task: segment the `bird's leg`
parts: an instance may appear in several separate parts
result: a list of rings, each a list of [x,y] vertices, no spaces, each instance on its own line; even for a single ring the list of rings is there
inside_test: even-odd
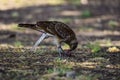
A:
[[[64,52],[61,46],[61,41],[59,41],[59,40],[55,35],[54,40],[54,41],[57,47],[60,58],[62,58],[62,55]]]
[[[58,46],[58,52],[60,57],[63,57],[61,56],[65,53],[61,46]]]
[[[67,56],[64,54],[66,54],[62,48],[61,45],[63,41],[62,39],[58,44],[57,47],[58,45],[58,50],[60,57],[65,56]]]
[[[42,36],[37,40],[35,44],[31,49],[31,51],[36,51],[36,47],[42,42],[47,35],[46,33],[42,33]]]
[[[61,46],[57,48],[59,48],[61,49],[58,49],[59,53],[61,52],[65,57],[70,56],[71,56],[71,54],[69,50],[65,51],[63,50]],[[63,41],[63,43],[66,42],[66,39],[62,39],[64,40],[61,40],[59,44],[61,45],[62,43]]]

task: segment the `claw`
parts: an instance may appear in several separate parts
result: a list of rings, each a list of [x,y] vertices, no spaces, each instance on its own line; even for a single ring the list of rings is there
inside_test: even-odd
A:
[[[73,54],[72,56],[73,52],[69,50],[65,50],[65,54],[67,57],[71,57],[74,56]]]

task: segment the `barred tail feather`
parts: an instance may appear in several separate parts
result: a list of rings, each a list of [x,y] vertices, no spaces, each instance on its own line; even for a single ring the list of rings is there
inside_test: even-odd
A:
[[[22,27],[29,28],[35,28],[36,26],[36,24],[18,24],[18,27]]]

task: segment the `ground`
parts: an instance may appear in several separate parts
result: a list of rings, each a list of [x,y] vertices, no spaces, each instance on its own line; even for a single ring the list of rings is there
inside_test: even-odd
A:
[[[9,3],[2,1],[0,7],[1,7],[0,16],[0,28],[1,26],[0,33],[0,79],[3,80],[29,80],[27,79],[34,80],[72,80],[72,76],[74,77],[75,74],[75,80],[119,80],[120,78],[119,73],[120,75],[120,36],[120,30],[119,7],[115,7],[109,6],[111,7],[100,5],[99,6],[85,5],[80,4],[76,1],[76,2],[61,0],[63,2],[55,2],[55,0],[52,2],[48,0],[48,2],[39,2],[39,0],[28,2],[21,2],[25,0],[22,0],[16,4],[15,0],[11,0],[14,1]],[[71,56],[67,56],[60,59],[56,48],[52,42],[52,38],[47,39],[41,43],[36,52],[31,52],[30,49],[41,34],[41,33],[38,32],[33,30],[20,28],[18,28],[16,24],[24,22],[33,23],[40,20],[56,20],[64,22],[72,28],[76,34],[79,44],[77,49],[73,52]],[[64,45],[64,49],[68,48],[66,47],[68,46]],[[14,4],[15,5],[10,5],[10,4]],[[2,5],[6,5],[6,7],[4,6]],[[27,3],[28,5],[25,4]]]

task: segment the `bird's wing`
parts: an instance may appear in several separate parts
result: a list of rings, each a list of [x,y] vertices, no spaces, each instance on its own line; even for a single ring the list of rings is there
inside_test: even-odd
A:
[[[38,24],[37,25],[42,27],[46,32],[52,34],[52,35],[56,35],[60,38],[64,39],[72,36],[76,36],[75,35],[71,28],[68,28],[70,27],[65,24],[61,22],[55,21],[40,21],[36,23]]]
[[[71,28],[70,28],[65,24],[59,23],[55,25],[55,30],[58,36],[64,39],[67,38],[72,37],[70,36],[75,36],[75,35]]]
[[[54,31],[55,33],[54,28],[54,22],[52,21],[39,21],[35,24],[37,24],[37,26],[41,28],[47,33],[54,35]]]

